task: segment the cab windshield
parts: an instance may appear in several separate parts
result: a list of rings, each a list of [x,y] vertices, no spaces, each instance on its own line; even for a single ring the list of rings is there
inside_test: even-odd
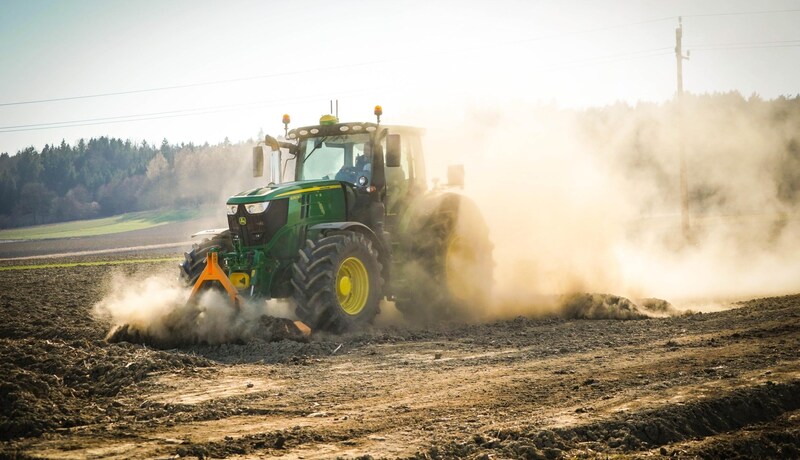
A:
[[[342,135],[313,137],[306,138],[300,141],[298,159],[302,157],[303,161],[298,163],[297,180],[340,180],[358,184],[360,177],[365,177],[368,184],[371,180],[371,164],[372,150],[371,135],[366,133]]]

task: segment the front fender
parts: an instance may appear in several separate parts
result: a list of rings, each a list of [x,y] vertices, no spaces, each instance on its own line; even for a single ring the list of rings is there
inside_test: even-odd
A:
[[[226,228],[220,228],[203,230],[199,232],[192,234],[191,237],[193,239],[197,237],[204,239],[212,239],[216,237],[221,235],[226,232],[229,232],[229,228],[225,227]]]
[[[376,235],[374,231],[365,225],[359,222],[345,221],[347,222],[334,222],[317,224],[309,227],[308,232],[309,236],[312,236],[316,234],[325,234],[332,231],[354,231],[362,233],[370,239],[377,247],[382,255],[386,249],[382,240]]]

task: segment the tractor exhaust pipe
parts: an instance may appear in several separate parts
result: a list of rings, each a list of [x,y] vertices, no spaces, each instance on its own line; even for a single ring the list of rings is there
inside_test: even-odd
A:
[[[270,157],[270,181],[273,185],[282,183],[281,159],[281,150],[279,142],[271,136],[266,135],[264,142],[271,150]],[[260,177],[263,175],[264,161],[264,148],[260,145],[253,147],[253,177]]]
[[[282,183],[281,158],[281,148],[278,140],[267,134],[264,141],[271,151],[270,156],[270,182],[274,184],[278,184]]]
[[[280,149],[271,152],[270,159],[270,182],[277,184],[282,183],[281,158],[281,153]]]

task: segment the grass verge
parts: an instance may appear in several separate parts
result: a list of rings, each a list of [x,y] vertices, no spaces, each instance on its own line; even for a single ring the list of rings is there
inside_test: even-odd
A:
[[[17,270],[27,270],[53,268],[68,268],[82,266],[118,265],[126,264],[147,263],[153,263],[173,261],[180,261],[184,259],[176,257],[167,257],[165,258],[139,259],[116,260],[104,261],[79,262],[24,265],[0,266],[0,271]]]
[[[0,240],[30,240],[83,237],[119,233],[149,228],[170,223],[183,221],[202,216],[202,211],[195,209],[147,211],[130,213],[104,218],[50,224],[14,229],[0,230]]]

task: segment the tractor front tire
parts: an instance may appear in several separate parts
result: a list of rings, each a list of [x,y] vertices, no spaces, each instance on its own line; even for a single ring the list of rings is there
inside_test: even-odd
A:
[[[381,265],[378,259],[378,253],[367,236],[354,232],[342,232],[312,240],[307,240],[304,248],[299,251],[298,259],[293,265],[292,281],[297,316],[314,330],[322,330],[335,333],[340,333],[358,329],[372,322],[379,311],[379,303],[382,296],[382,288]]]
[[[233,245],[230,231],[226,230],[210,239],[207,238],[198,243],[193,244],[192,250],[184,255],[185,260],[180,265],[180,277],[186,286],[193,286],[205,268],[207,263],[207,254],[213,248],[217,248],[223,252],[228,252],[233,250]]]

